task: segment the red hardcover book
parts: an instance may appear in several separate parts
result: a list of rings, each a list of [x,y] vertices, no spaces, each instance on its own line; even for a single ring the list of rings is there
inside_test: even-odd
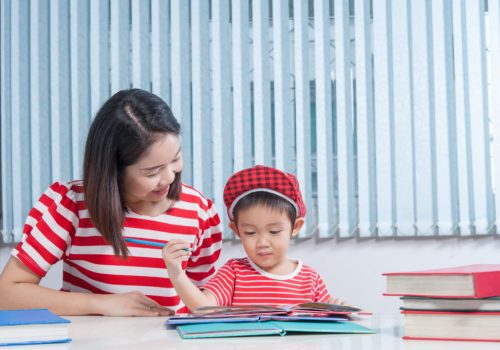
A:
[[[386,295],[407,296],[417,296],[439,298],[485,298],[489,297],[500,296],[500,264],[478,264],[464,266],[427,270],[408,272],[401,272],[383,273],[387,280]]]
[[[404,316],[404,334],[403,339],[410,340],[442,340],[465,341],[500,342],[500,312],[456,312],[434,311],[405,311],[401,311]]]

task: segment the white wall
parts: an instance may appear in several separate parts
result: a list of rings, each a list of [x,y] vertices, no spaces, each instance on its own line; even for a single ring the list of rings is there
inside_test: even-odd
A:
[[[41,285],[52,288],[56,289],[60,289],[62,286],[62,262],[58,262],[47,274],[41,281]],[[10,245],[5,245],[0,247],[0,268],[1,270],[10,258],[10,254],[12,250],[15,245],[8,244]]]
[[[289,256],[302,259],[305,263],[316,269],[323,277],[332,294],[347,301],[352,305],[376,312],[397,312],[400,305],[398,297],[384,297],[385,280],[382,276],[382,272],[413,270],[463,265],[477,263],[495,263],[500,264],[500,239],[490,237],[461,239],[453,238],[433,240],[428,239],[382,240],[345,240],[341,241],[331,240],[320,241],[308,240],[292,245]],[[232,257],[239,257],[245,255],[240,243],[224,242],[220,264]],[[43,281],[44,286],[61,287],[61,267],[59,263],[48,275]],[[11,247],[2,247],[0,251],[0,267],[3,267],[8,257]]]
[[[386,297],[382,295],[385,289],[385,279],[382,275],[383,272],[398,271],[405,271],[480,263],[495,263],[500,264],[500,239],[490,237],[461,239],[454,238],[434,240],[429,239],[381,240],[368,239],[364,240],[344,240],[304,241],[294,245],[290,249],[289,256],[299,258],[319,272],[325,281],[331,294],[345,300],[350,304],[375,312],[396,312],[400,305],[398,297]],[[223,249],[222,257],[223,261],[233,256],[240,256],[244,254],[240,245],[226,243]]]

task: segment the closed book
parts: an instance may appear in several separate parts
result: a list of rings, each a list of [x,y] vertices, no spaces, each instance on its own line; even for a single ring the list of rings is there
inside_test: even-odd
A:
[[[478,299],[460,298],[437,298],[415,297],[401,297],[403,304],[402,310],[452,311],[493,311],[500,312],[500,297],[482,298]]]
[[[485,298],[489,297],[500,296],[500,265],[496,264],[477,264],[464,266],[418,271],[385,273],[387,284],[385,295],[412,296],[418,296],[442,298]]]
[[[19,345],[36,344],[65,343],[70,342],[69,333],[69,325],[70,321],[56,315],[46,309],[29,309],[25,310],[0,310],[0,345]]]
[[[500,312],[454,312],[432,311],[412,311],[406,310],[401,312],[404,316],[404,334],[403,339],[436,340],[477,341],[500,342]]]
[[[266,322],[212,323],[193,324],[178,326],[177,330],[180,336],[185,339],[208,338],[255,336],[272,335],[303,334],[314,333],[319,334],[323,333],[342,334],[372,334],[374,331],[358,324],[350,322],[326,322],[266,321]]]

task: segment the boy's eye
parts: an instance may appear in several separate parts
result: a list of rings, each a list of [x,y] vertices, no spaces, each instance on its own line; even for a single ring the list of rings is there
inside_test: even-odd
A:
[[[250,236],[256,233],[253,231],[245,231],[244,234],[248,236]]]
[[[278,234],[282,231],[280,230],[271,230],[270,233],[274,235],[274,234]]]

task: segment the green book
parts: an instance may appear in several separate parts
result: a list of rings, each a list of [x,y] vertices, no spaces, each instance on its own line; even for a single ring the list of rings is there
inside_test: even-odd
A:
[[[185,339],[206,338],[234,337],[251,336],[276,335],[284,336],[289,333],[312,333],[367,334],[375,333],[373,330],[352,322],[301,322],[293,321],[289,322],[285,321],[267,321],[263,322],[244,322],[222,323],[208,323],[183,325],[176,327],[180,336]]]

